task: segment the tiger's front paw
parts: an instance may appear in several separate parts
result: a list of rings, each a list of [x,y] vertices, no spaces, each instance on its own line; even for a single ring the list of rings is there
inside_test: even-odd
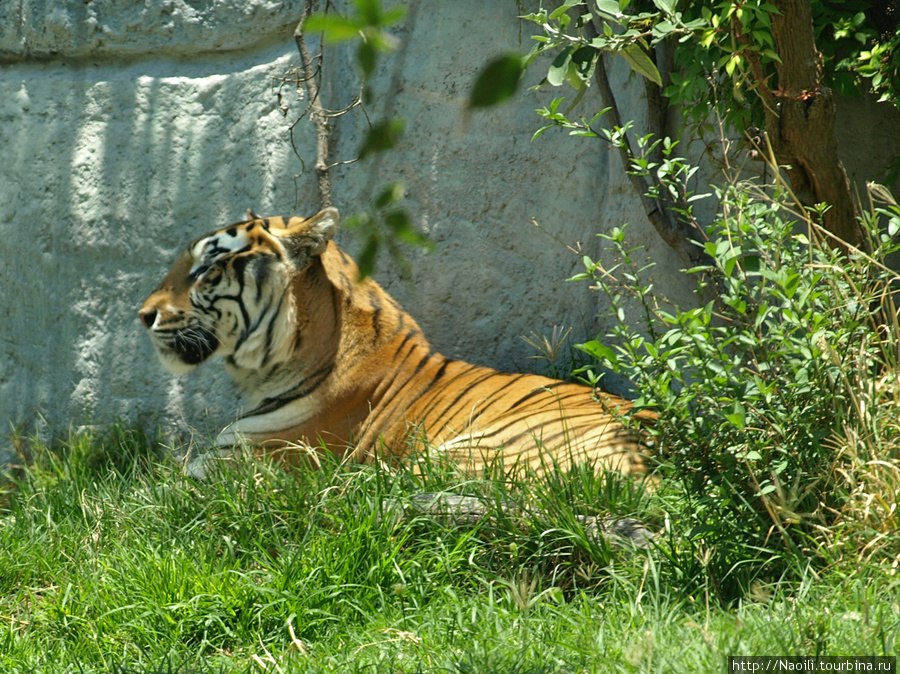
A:
[[[199,455],[190,460],[185,466],[183,470],[184,475],[199,481],[207,481],[216,471],[220,470],[223,462],[233,461],[238,458],[239,452],[232,448],[224,448],[220,449],[210,450]]]

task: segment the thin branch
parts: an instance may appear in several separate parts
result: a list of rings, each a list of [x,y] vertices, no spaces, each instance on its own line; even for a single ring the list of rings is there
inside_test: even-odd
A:
[[[339,161],[329,164],[326,168],[330,170],[332,168],[353,164],[359,161],[359,158],[354,158],[354,159]]]
[[[702,249],[694,243],[696,236],[695,228],[686,222],[678,218],[672,210],[672,206],[665,197],[668,191],[657,181],[652,186],[647,178],[631,170],[633,160],[635,156],[627,133],[622,133],[622,143],[617,146],[625,171],[640,199],[647,217],[663,240],[691,267],[707,263],[708,259]],[[604,53],[600,50],[595,71],[595,77],[609,122],[613,128],[622,128],[623,125],[616,98],[607,76]],[[600,18],[592,10],[592,26],[598,35],[603,32],[599,26]],[[658,118],[650,122],[654,124],[654,131],[658,133],[665,120]],[[659,118],[662,113],[661,104],[657,101],[657,106],[650,111],[652,117],[655,112]],[[657,198],[647,195],[654,186]]]
[[[334,118],[342,116],[354,108],[362,105],[361,93],[354,98],[354,99],[349,105],[339,110],[323,110],[323,114],[328,118]]]
[[[662,197],[654,198],[648,195],[651,186],[647,178],[631,170],[632,161],[635,156],[627,135],[622,133],[622,142],[618,147],[622,162],[635,190],[638,194],[648,219],[665,242],[678,253],[687,264],[694,266],[705,263],[706,260],[701,248],[693,243],[696,233],[694,228],[676,217]],[[606,73],[604,55],[599,53],[595,76],[605,107],[610,108],[607,113],[611,126],[620,128],[623,126],[617,103]],[[655,185],[657,194],[664,195],[666,191],[662,185]]]
[[[647,113],[648,131],[657,139],[661,139],[666,135],[668,108],[668,99],[663,96],[661,87],[646,77],[642,77],[644,85]],[[659,68],[658,57],[659,51],[667,48],[666,43],[662,43],[655,48],[651,47],[648,54],[663,78],[668,78],[668,69]],[[663,147],[661,143],[655,145],[650,154],[650,159],[653,163],[660,164],[663,159]]]
[[[329,169],[329,143],[331,129],[319,97],[319,82],[316,77],[317,70],[309,53],[302,30],[303,24],[312,11],[314,0],[306,0],[302,14],[294,33],[294,37],[301,59],[301,66],[304,76],[302,81],[306,89],[309,102],[309,112],[310,118],[314,125],[316,134],[316,156],[315,169],[321,208],[333,206],[330,174]],[[318,72],[321,73],[321,54]]]

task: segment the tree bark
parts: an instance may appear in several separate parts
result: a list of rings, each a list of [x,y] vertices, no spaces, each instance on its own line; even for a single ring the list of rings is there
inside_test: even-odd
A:
[[[793,191],[801,203],[807,208],[823,201],[832,207],[824,214],[824,228],[851,246],[862,247],[863,240],[846,172],[839,157],[834,133],[835,105],[832,91],[822,83],[821,56],[815,44],[810,0],[771,0],[781,13],[772,15],[772,32],[776,50],[782,62],[776,65],[778,86],[770,90],[765,82],[758,82],[766,111],[766,128],[777,162],[788,167],[787,172]]]

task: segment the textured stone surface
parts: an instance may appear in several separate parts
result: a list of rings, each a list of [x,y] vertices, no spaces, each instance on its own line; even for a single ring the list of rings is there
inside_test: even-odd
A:
[[[117,60],[154,55],[169,57],[190,57],[212,51],[238,51],[283,38],[296,26],[304,0],[207,0],[198,2],[185,0],[151,0],[144,2],[129,0],[4,0],[0,5],[0,60],[27,60],[57,58],[73,59],[110,57]]]
[[[300,2],[107,2],[15,0],[0,5],[0,114],[0,368],[0,422],[30,431],[38,422],[53,434],[86,422],[104,424],[116,419],[209,437],[234,416],[241,402],[215,360],[186,377],[174,377],[161,370],[135,312],[188,239],[242,217],[246,207],[268,214],[308,214],[316,210],[313,131],[305,119],[294,130],[294,144],[308,171],[292,149],[289,128],[304,109],[292,86],[279,80],[299,63],[290,33]],[[389,102],[407,121],[407,131],[396,152],[334,169],[334,201],[345,217],[361,207],[384,182],[406,181],[410,215],[438,243],[434,254],[413,254],[411,278],[402,281],[388,259],[381,259],[377,277],[417,317],[436,346],[449,355],[507,369],[541,369],[521,335],[550,332],[554,325],[572,326],[574,340],[590,338],[610,322],[601,294],[563,280],[581,270],[581,256],[568,248],[580,246],[595,258],[601,246],[595,234],[626,222],[657,264],[657,282],[676,303],[692,300],[675,271],[682,265],[648,225],[615,154],[602,144],[551,132],[532,143],[529,138],[541,122],[534,113],[552,94],[522,91],[511,104],[463,119],[462,102],[480,65],[497,52],[530,47],[514,18],[530,3],[421,0],[414,22],[397,32],[409,48],[380,64],[368,117],[378,120]],[[322,98],[335,110],[349,103],[358,90],[350,47],[327,51]],[[335,121],[335,160],[353,159],[367,124],[359,110]],[[613,77],[625,118],[635,116],[642,88],[619,62]],[[601,107],[590,93],[581,104],[587,115]],[[344,232],[340,239],[353,251],[355,239]],[[386,96],[395,80],[400,87],[394,99]]]
[[[0,344],[0,418],[28,428],[40,411],[55,431],[91,420],[104,424],[116,417],[149,423],[157,413],[174,424],[184,420],[202,427],[206,407],[218,424],[236,404],[218,368],[207,368],[191,378],[176,379],[163,374],[136,317],[136,308],[161,277],[167,265],[191,237],[220,223],[237,219],[246,207],[283,210],[294,204],[294,162],[271,78],[290,67],[294,54],[279,46],[224,70],[221,63],[179,64],[167,61],[142,62],[126,66],[43,63],[7,67],[0,76],[0,131],[7,158],[0,166],[0,236],[4,240],[0,270],[2,337]]]

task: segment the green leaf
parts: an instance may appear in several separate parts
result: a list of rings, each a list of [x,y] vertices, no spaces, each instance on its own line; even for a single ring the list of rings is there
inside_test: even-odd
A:
[[[661,21],[653,26],[652,31],[654,37],[659,38],[666,38],[668,34],[674,30],[673,24],[668,21]]]
[[[659,86],[663,86],[661,76],[656,66],[649,56],[641,46],[637,44],[631,44],[624,48],[621,53],[634,71],[642,75]]]
[[[785,294],[789,299],[793,297],[799,285],[801,278],[798,273],[788,273],[783,286]]]
[[[307,18],[302,27],[303,33],[323,33],[326,43],[335,44],[359,38],[362,26],[358,21],[333,14],[313,14]]]
[[[397,209],[386,214],[385,221],[387,225],[399,239],[411,244],[419,244],[423,242],[423,237],[413,228],[408,214],[405,210]]]
[[[399,181],[388,184],[385,188],[384,187],[375,200],[375,206],[381,210],[391,205],[402,201],[405,196],[405,187],[404,183]]]
[[[375,234],[369,236],[363,248],[358,257],[358,264],[360,280],[370,276],[374,268],[374,262],[380,247],[380,241]]]
[[[575,50],[572,54],[570,70],[575,70],[578,77],[584,82],[588,82],[593,78],[597,57],[597,51],[590,47],[585,46]],[[577,89],[580,87],[573,87]]]
[[[612,109],[611,107],[604,107],[592,117],[588,124],[590,127],[599,119]]]
[[[468,107],[473,108],[494,106],[510,98],[516,93],[523,70],[523,60],[521,54],[511,52],[502,55],[489,62],[482,70],[476,79],[469,97]]]
[[[741,58],[738,54],[734,54],[729,57],[725,65],[725,70],[728,75],[732,76],[736,67],[741,63]]]
[[[582,0],[565,0],[558,8],[551,12],[549,16],[549,20],[556,20],[570,8],[574,6],[582,3]]]
[[[753,30],[752,35],[755,42],[759,45],[766,45],[770,47],[774,47],[774,42],[771,34],[769,31],[761,30]]]
[[[379,25],[381,21],[381,9],[379,0],[353,0],[355,6],[359,14],[368,25]]]
[[[761,265],[761,259],[759,255],[748,254],[744,257],[742,262],[745,272],[749,274],[755,273],[759,273]]]
[[[667,14],[673,14],[675,5],[675,0],[653,0],[653,3],[658,9]]]
[[[405,124],[403,120],[398,118],[387,120],[383,120],[372,127],[366,136],[361,147],[359,157],[361,159],[371,154],[384,151],[393,148],[396,144],[403,132]]]
[[[429,251],[433,248],[433,244],[428,235],[420,231],[414,227],[407,211],[401,208],[398,208],[389,212],[385,216],[385,223],[391,230],[393,237],[411,246],[419,247]]]
[[[581,344],[575,344],[576,348],[596,358],[602,362],[607,362],[616,365],[618,362],[616,354],[611,348],[606,346],[595,340]]]
[[[900,229],[900,218],[896,217],[889,218],[888,227],[888,234],[890,237],[894,237]]]
[[[381,17],[381,26],[384,27],[391,25],[398,22],[406,16],[407,7],[400,5],[387,10]]]
[[[617,20],[623,16],[622,12],[620,11],[619,2],[616,0],[595,0],[595,6],[598,12],[607,17]]]
[[[357,52],[357,61],[360,67],[364,79],[367,79],[374,71],[377,58],[377,51],[372,42],[364,40],[358,45]]]
[[[547,81],[554,86],[560,86],[565,80],[568,70],[571,57],[571,48],[565,48],[556,56],[549,69],[547,75]]]
[[[534,141],[539,137],[546,131],[551,128],[554,128],[558,125],[552,124],[554,125],[546,125],[538,129],[533,135],[531,140]]]

